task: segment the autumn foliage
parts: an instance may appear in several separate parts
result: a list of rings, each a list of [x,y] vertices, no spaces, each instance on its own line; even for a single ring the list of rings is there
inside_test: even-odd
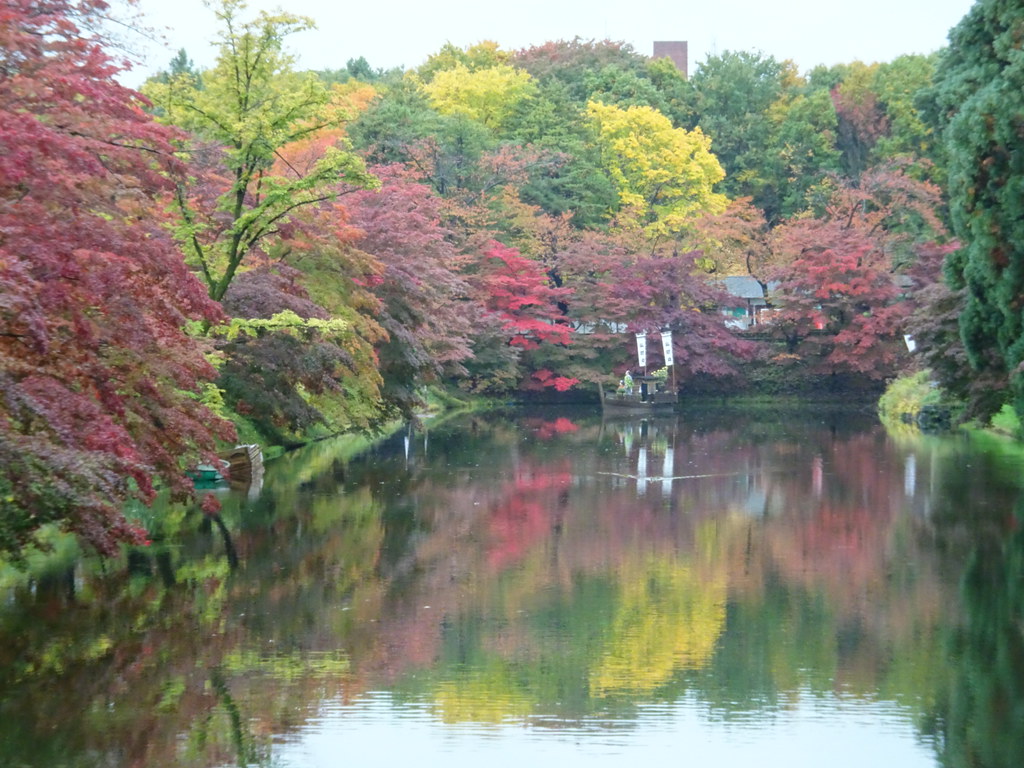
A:
[[[0,12],[0,549],[19,550],[49,521],[75,531],[104,552],[142,535],[120,517],[125,499],[151,499],[156,479],[180,496],[191,489],[181,470],[211,452],[230,431],[204,404],[231,417],[252,440],[283,445],[416,416],[430,387],[457,387],[474,393],[591,397],[635,364],[633,333],[672,330],[677,386],[740,384],[749,371],[797,361],[814,376],[839,372],[875,382],[913,364],[901,346],[912,308],[922,331],[945,339],[962,294],[932,290],[939,273],[917,268],[947,246],[938,181],[945,173],[916,93],[930,81],[932,60],[907,56],[889,65],[843,65],[799,75],[791,63],[735,52],[709,57],[688,80],[666,60],[653,61],[618,42],[553,42],[513,54],[488,41],[463,50],[449,44],[414,71],[385,73],[360,60],[341,74],[298,72],[284,42],[314,22],[287,12],[248,12],[243,0],[210,3],[219,25],[216,66],[200,73],[183,52],[139,93],[123,88],[94,28],[107,7],[103,0],[5,0]],[[725,324],[723,276],[751,276],[771,291],[755,341]]]
[[[216,320],[220,314],[164,232],[152,197],[166,187],[164,172],[171,166],[171,131],[153,123],[138,96],[110,79],[115,70],[93,39],[83,37],[72,18],[94,14],[105,6],[96,0],[4,3],[0,16],[0,112],[0,387],[0,551],[17,552],[45,522],[56,522],[106,553],[120,541],[138,541],[143,533],[126,523],[119,508],[130,497],[151,498],[156,476],[180,494],[190,489],[179,463],[213,449],[214,431],[225,437],[231,431],[198,402],[202,384],[214,375],[198,344],[182,331],[187,320]]]
[[[800,350],[814,368],[826,373],[852,372],[879,379],[897,369],[901,356],[903,323],[909,311],[909,305],[896,301],[899,290],[890,275],[866,247],[844,251],[825,249],[808,249],[787,267],[779,271],[778,294],[782,296],[783,307],[773,324],[775,331],[785,336],[790,351]]]

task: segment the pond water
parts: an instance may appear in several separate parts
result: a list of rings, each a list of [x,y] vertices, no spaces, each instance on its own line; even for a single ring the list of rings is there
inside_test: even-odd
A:
[[[26,767],[267,765],[308,768],[342,765],[563,766],[569,761],[735,766],[1018,766],[1024,751],[1024,535],[1018,527],[1024,496],[1024,453],[991,437],[891,435],[864,411],[816,406],[811,411],[702,409],[650,420],[605,420],[593,410],[533,410],[477,414],[401,432],[363,455],[346,456],[343,442],[321,442],[269,463],[261,487],[216,491],[225,506],[219,521],[171,508],[150,513],[154,544],[130,552],[122,563],[75,560],[3,587],[0,609],[0,765]]]

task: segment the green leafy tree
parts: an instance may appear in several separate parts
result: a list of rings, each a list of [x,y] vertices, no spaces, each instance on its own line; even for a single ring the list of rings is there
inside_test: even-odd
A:
[[[637,71],[610,64],[599,71],[587,73],[583,79],[589,93],[589,100],[615,105],[624,108],[632,106],[646,106],[657,110],[667,116],[671,116],[672,106],[669,100],[654,81],[648,77],[648,70]],[[656,62],[660,71],[664,72],[665,66],[674,67],[670,62]]]
[[[487,182],[481,178],[482,161],[496,145],[492,134],[480,123],[464,115],[443,116],[439,122],[436,134],[422,140],[407,148],[409,156],[407,162],[421,178],[429,182],[439,195],[478,198]]]
[[[711,140],[726,175],[722,188],[729,197],[750,196],[758,207],[766,209],[772,218],[777,211],[777,206],[770,204],[776,193],[771,189],[775,181],[773,151],[778,121],[771,118],[770,111],[797,83],[793,64],[755,53],[726,51],[719,56],[710,56],[699,67],[691,79],[692,86],[690,127],[699,127]]]
[[[167,83],[176,78],[186,77],[191,78],[201,89],[201,74],[190,57],[185,49],[181,48],[170,62],[167,70],[158,73],[154,78],[157,82]]]
[[[195,158],[201,149],[215,158],[207,167],[220,169],[220,174],[209,173],[205,179],[181,179],[175,199],[181,220],[176,233],[191,265],[200,273],[212,298],[221,300],[246,257],[276,235],[297,209],[335,197],[342,182],[355,187],[373,187],[376,183],[361,159],[339,144],[326,150],[315,165],[305,171],[283,174],[272,172],[280,148],[339,122],[338,111],[329,109],[329,92],[313,73],[302,75],[292,72],[292,58],[283,50],[286,36],[311,28],[311,20],[286,13],[272,15],[262,11],[254,21],[242,21],[238,15],[247,7],[241,0],[221,0],[215,13],[221,24],[219,56],[215,68],[203,75],[203,89],[187,73],[163,83],[151,81],[143,90],[163,112],[163,119],[192,133],[193,143],[185,149]]]
[[[873,88],[887,117],[889,128],[888,134],[879,138],[874,148],[873,159],[874,164],[897,158],[909,159],[918,166],[917,173],[937,183],[942,182],[942,154],[933,129],[926,121],[918,98],[931,86],[935,71],[937,55],[904,55],[888,63],[880,64],[875,74]]]
[[[336,70],[322,70],[317,72],[318,77],[326,84],[345,83],[351,80],[356,80],[366,83],[373,83],[385,78],[388,74],[383,69],[373,69],[365,57],[361,57],[348,59],[344,68]]]
[[[651,60],[647,63],[646,75],[661,94],[662,104],[659,108],[678,126],[689,125],[688,121],[692,114],[691,105],[693,87],[673,61],[667,57]]]
[[[630,45],[607,40],[598,42],[578,39],[550,42],[517,52],[513,63],[529,72],[541,86],[558,86],[567,101],[582,108],[591,100],[623,107],[634,106],[650,106],[667,115],[675,125],[682,125],[684,115],[689,115],[689,97],[692,90],[682,74],[669,59],[652,60],[635,52]]]
[[[767,217],[774,222],[803,212],[808,208],[812,192],[825,178],[840,173],[840,153],[836,146],[838,121],[834,105],[828,91],[823,89],[806,89],[806,93],[800,93],[785,102],[777,102],[772,109],[773,120],[777,121],[768,165],[769,183],[760,188],[759,196]]]
[[[412,157],[411,149],[421,141],[437,134],[445,120],[431,105],[429,98],[415,78],[406,77],[389,85],[372,104],[347,126],[347,131],[353,145],[370,163],[382,165],[409,162]]]
[[[617,189],[602,167],[594,129],[586,119],[584,108],[569,97],[567,85],[553,78],[541,84],[533,98],[520,102],[506,124],[501,138],[519,144],[529,144],[549,160],[536,170],[519,189],[520,197],[526,202],[539,206],[546,213],[557,216],[570,213],[575,227],[598,227],[605,223],[610,212],[618,209],[619,201]]]

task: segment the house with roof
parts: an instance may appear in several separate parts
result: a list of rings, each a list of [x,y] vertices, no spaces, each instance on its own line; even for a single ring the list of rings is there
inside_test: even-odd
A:
[[[752,276],[731,276],[723,278],[721,282],[729,297],[721,306],[720,311],[726,318],[726,325],[734,329],[744,330],[763,324],[769,319],[766,313],[768,306],[763,285]]]

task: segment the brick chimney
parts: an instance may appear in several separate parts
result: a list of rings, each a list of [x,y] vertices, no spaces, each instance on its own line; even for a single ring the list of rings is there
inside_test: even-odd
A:
[[[688,77],[688,46],[687,41],[654,41],[653,46],[653,59],[659,59],[665,57],[670,58],[685,78]]]

